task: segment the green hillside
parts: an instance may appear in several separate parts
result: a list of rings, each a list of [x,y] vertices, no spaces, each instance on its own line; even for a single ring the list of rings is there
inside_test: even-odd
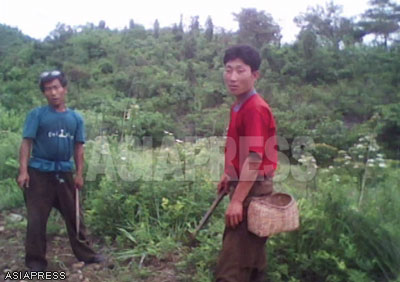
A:
[[[89,227],[111,249],[110,254],[125,267],[131,267],[137,279],[152,277],[145,269],[157,258],[174,266],[177,281],[211,281],[222,234],[224,209],[220,206],[207,228],[200,233],[201,246],[191,251],[180,242],[187,230],[192,231],[214,197],[221,151],[212,137],[223,137],[228,123],[230,105],[234,101],[222,84],[223,52],[228,46],[248,42],[259,49],[263,60],[256,88],[269,103],[276,118],[280,142],[281,164],[277,188],[294,194],[300,202],[303,226],[299,231],[269,239],[269,281],[399,281],[400,249],[399,223],[400,97],[400,6],[392,1],[374,0],[358,19],[344,17],[339,6],[332,3],[312,8],[294,19],[301,30],[293,43],[281,43],[281,28],[267,12],[247,8],[232,16],[239,22],[239,31],[229,32],[213,25],[211,17],[203,23],[196,16],[185,27],[182,21],[170,27],[161,27],[156,19],[152,30],[132,21],[124,30],[111,30],[104,21],[75,28],[60,23],[44,41],[33,40],[12,27],[0,25],[0,168],[0,211],[23,206],[22,196],[14,181],[18,166],[18,148],[25,115],[31,108],[46,103],[37,85],[39,74],[45,70],[59,69],[64,71],[69,79],[68,106],[77,109],[85,117],[88,142],[86,146],[86,184],[83,194]],[[135,140],[143,141],[150,136],[153,144],[137,150]],[[190,143],[186,138],[194,136],[202,139]],[[191,178],[179,178],[182,172],[186,177],[191,172]]]

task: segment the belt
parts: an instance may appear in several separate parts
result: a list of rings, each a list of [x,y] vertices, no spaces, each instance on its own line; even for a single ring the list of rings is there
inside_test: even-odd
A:
[[[40,158],[34,157],[32,157],[29,162],[29,166],[33,168],[37,169],[40,171],[48,172],[61,171],[65,172],[73,170],[73,166],[71,161],[52,161]]]
[[[243,204],[244,206],[248,206],[248,205],[253,197],[257,197],[264,196],[270,194],[274,192],[273,186],[273,182],[271,177],[261,180],[256,180],[253,185],[251,189],[246,197]],[[239,182],[240,181],[231,181],[229,185],[230,185],[230,198],[232,198],[234,192]]]

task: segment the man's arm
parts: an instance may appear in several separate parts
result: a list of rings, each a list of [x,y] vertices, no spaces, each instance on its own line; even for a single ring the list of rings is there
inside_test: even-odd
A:
[[[20,163],[19,171],[19,175],[17,179],[17,181],[18,185],[22,188],[27,188],[29,187],[29,183],[28,164],[29,160],[32,146],[32,139],[28,138],[24,138],[21,143],[19,154],[19,165]]]
[[[259,154],[252,152],[250,152],[243,165],[239,181],[225,214],[226,226],[234,228],[243,220],[243,202],[247,196],[253,185],[257,177],[259,168],[262,160]]]
[[[84,183],[83,178],[84,155],[84,148],[83,143],[79,142],[76,142],[74,146],[74,158],[76,170],[76,174],[74,180],[74,184],[76,189],[80,189],[82,188]]]

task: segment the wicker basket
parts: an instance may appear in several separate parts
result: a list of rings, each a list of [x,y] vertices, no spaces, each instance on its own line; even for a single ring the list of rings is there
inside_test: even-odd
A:
[[[296,230],[299,226],[299,214],[297,204],[293,197],[291,195],[284,193],[276,193],[265,197],[254,197],[250,203],[248,210],[248,230],[260,237],[268,236],[282,232]]]

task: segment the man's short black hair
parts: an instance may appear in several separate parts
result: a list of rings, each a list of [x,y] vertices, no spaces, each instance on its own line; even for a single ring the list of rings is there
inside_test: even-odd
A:
[[[258,71],[261,63],[261,58],[259,53],[256,49],[249,45],[237,45],[229,48],[225,51],[225,54],[223,59],[224,65],[231,60],[240,59],[246,64],[250,66],[252,72],[253,71]]]
[[[64,73],[62,71],[56,70],[52,70],[54,71],[46,71],[41,74],[39,78],[39,86],[42,92],[44,93],[44,84],[52,81],[56,79],[58,79],[62,87],[66,87],[68,83]]]

